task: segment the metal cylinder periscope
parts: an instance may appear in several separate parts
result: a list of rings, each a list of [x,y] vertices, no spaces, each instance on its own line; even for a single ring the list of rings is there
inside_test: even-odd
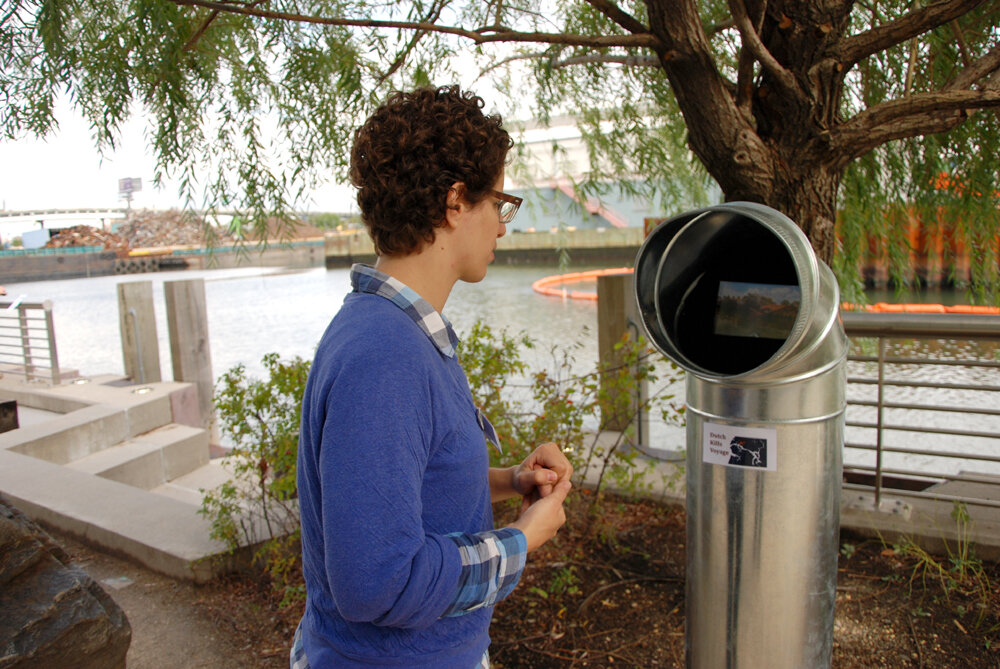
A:
[[[770,208],[748,203],[730,203],[688,213],[664,222],[646,240],[636,260],[636,296],[648,336],[659,349],[687,371],[687,493],[686,652],[688,668],[817,668],[831,665],[838,546],[844,427],[847,340],[839,317],[839,292],[833,273],[815,257],[807,239],[791,220]],[[769,357],[758,352],[741,369],[738,355],[721,370],[713,368],[713,351],[692,351],[692,346],[739,346],[743,338],[682,332],[701,312],[684,301],[722,294],[704,287],[739,282],[766,288],[775,282],[765,273],[771,264],[795,266],[779,284],[795,282],[801,293],[795,320]],[[723,264],[718,253],[745,247],[747,235],[762,235],[761,256]],[[731,266],[741,263],[750,267],[745,276]],[[786,253],[788,258],[766,257]],[[691,286],[668,284],[687,281]]]

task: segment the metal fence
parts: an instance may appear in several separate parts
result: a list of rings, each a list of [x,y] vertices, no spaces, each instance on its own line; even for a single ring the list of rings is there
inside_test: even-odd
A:
[[[887,489],[895,496],[924,498],[1000,508],[1000,500],[995,495],[967,494],[981,485],[1000,487],[1000,343],[1000,316],[944,314],[889,314],[844,312],[844,328],[854,344],[849,360],[845,489],[874,490],[876,507]],[[862,463],[851,463],[851,455],[860,456]]]
[[[60,374],[53,324],[51,301],[35,302],[23,302],[18,299],[12,300],[0,299],[0,365],[5,373],[24,374],[26,381],[47,381],[55,385],[59,384]]]

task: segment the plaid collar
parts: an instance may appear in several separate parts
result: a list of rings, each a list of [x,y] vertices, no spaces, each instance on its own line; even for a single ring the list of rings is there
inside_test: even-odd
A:
[[[351,281],[354,291],[375,294],[388,299],[410,316],[422,331],[428,336],[443,355],[450,358],[456,358],[456,347],[459,340],[449,321],[413,290],[398,280],[367,265],[356,263],[351,268]],[[499,438],[494,427],[479,407],[475,407],[476,417],[485,437],[501,454],[503,453]]]
[[[367,265],[356,263],[351,267],[351,283],[355,292],[376,294],[389,300],[404,311],[432,341],[442,354],[451,358],[457,357],[455,349],[459,340],[449,321],[413,290],[398,280]]]

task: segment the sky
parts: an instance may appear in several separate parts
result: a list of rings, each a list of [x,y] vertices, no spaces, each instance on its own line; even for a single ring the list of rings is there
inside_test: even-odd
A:
[[[58,209],[123,208],[127,203],[119,197],[119,180],[126,178],[141,179],[141,191],[133,193],[132,208],[166,209],[183,207],[176,183],[165,182],[159,189],[153,186],[155,161],[144,137],[148,118],[132,116],[123,126],[116,151],[102,157],[95,147],[88,124],[73,108],[66,97],[57,101],[56,114],[59,128],[44,139],[28,138],[13,142],[0,140],[0,212]],[[331,181],[309,195],[308,210],[314,212],[351,212],[357,209],[354,188]],[[480,80],[471,59],[459,60],[460,84],[485,98],[487,111],[502,107],[490,80]],[[35,218],[19,219],[0,217],[0,239],[6,240],[25,231],[39,228]],[[53,228],[79,224],[100,225],[100,220],[71,219],[47,220],[44,227]]]
[[[144,135],[144,119],[132,118],[124,127],[118,149],[102,158],[95,147],[87,122],[64,103],[57,107],[58,130],[44,139],[24,139],[14,142],[0,140],[0,211],[126,207],[125,199],[119,199],[118,184],[122,178],[142,179],[142,190],[133,194],[131,207],[157,209],[181,208],[176,183],[167,183],[157,190],[153,183],[155,161],[148,151]],[[331,183],[312,194],[312,211],[348,212],[355,208],[352,188]],[[32,220],[0,219],[0,234],[4,239],[39,226]],[[85,220],[64,220],[45,227],[60,227],[79,223],[94,224]]]

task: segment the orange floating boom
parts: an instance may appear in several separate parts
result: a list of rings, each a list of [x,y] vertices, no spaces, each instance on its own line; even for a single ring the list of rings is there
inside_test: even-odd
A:
[[[614,274],[633,273],[633,268],[624,267],[576,272],[544,277],[533,282],[532,289],[539,294],[562,298],[590,300],[597,300],[597,291],[566,290],[563,285],[588,281],[596,281],[597,277]],[[958,305],[948,306],[937,304],[893,304],[882,302],[869,305],[856,305],[844,302],[841,308],[847,311],[861,311],[879,313],[951,313],[1000,315],[1000,308],[996,307],[973,305]]]

